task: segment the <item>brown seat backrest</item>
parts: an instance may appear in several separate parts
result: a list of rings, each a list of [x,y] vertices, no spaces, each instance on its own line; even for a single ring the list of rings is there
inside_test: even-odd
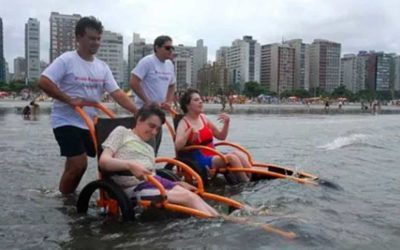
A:
[[[136,120],[132,117],[123,117],[119,118],[113,118],[115,119],[107,118],[98,118],[95,128],[96,135],[98,148],[97,149],[97,154],[98,158],[100,157],[101,153],[103,150],[101,145],[106,139],[113,130],[118,126],[123,126],[127,128],[132,128],[135,126]]]

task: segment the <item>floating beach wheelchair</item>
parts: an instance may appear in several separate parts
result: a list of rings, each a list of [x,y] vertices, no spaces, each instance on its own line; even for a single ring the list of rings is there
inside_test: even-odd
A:
[[[96,202],[96,206],[102,209],[106,213],[110,215],[120,216],[123,221],[134,220],[135,216],[134,211],[134,206],[139,206],[145,209],[152,207],[162,208],[173,212],[177,212],[204,218],[208,218],[208,215],[198,210],[174,204],[169,203],[164,187],[151,175],[146,176],[146,179],[159,189],[160,195],[147,197],[143,197],[138,201],[134,201],[130,200],[121,188],[108,177],[114,175],[125,175],[129,173],[121,172],[110,172],[100,171],[98,180],[93,181],[83,188],[78,198],[77,207],[78,212],[85,213],[88,211],[90,199],[95,192],[99,191],[99,197]],[[77,106],[76,110],[84,120],[88,127],[97,151],[98,158],[101,153],[101,144],[116,126],[124,126],[128,128],[133,128],[135,121],[133,117],[120,118],[116,118],[112,112],[100,104],[87,104],[101,110],[111,118],[101,118],[95,119],[95,124],[92,123],[90,119],[82,109]],[[164,163],[173,164],[186,172],[186,176],[190,176],[195,180],[191,181],[197,183],[197,194],[203,198],[212,200],[223,203],[231,207],[236,209],[245,207],[244,205],[234,200],[214,194],[205,192],[201,178],[198,174],[185,164],[174,159],[163,157],[156,158],[156,163]],[[161,176],[172,181],[180,181],[180,178],[170,171],[166,169],[158,169],[156,173]]]
[[[169,203],[164,187],[151,175],[146,176],[146,179],[152,183],[159,191],[160,195],[143,197],[139,200],[130,200],[121,187],[114,182],[109,177],[115,174],[125,175],[123,172],[113,173],[102,171],[98,173],[98,179],[89,183],[84,187],[79,195],[77,203],[77,211],[80,213],[87,213],[90,205],[90,201],[94,196],[98,196],[96,202],[93,206],[101,211],[108,216],[116,217],[123,221],[131,221],[136,218],[135,211],[135,207],[139,207],[143,209],[155,208],[161,210],[202,218],[210,218],[210,216],[201,211],[187,207]],[[116,126],[124,126],[128,128],[133,128],[135,124],[135,120],[133,117],[115,118],[115,115],[101,104],[87,104],[87,106],[95,107],[107,114],[111,118],[96,118],[93,123],[81,107],[76,107],[76,111],[81,115],[88,127],[97,152],[98,158],[102,152],[101,144]],[[185,179],[191,178],[190,182],[196,183],[197,189],[196,193],[202,198],[211,200],[228,205],[230,209],[240,209],[245,207],[245,205],[232,199],[218,195],[206,192],[204,188],[202,179],[192,168],[185,164],[174,159],[163,157],[156,158],[156,163],[164,163],[171,164],[178,167],[183,172],[185,172]],[[291,239],[297,236],[292,232],[287,232],[267,224],[257,222],[253,222],[248,219],[223,215],[221,217],[228,221],[259,227],[268,232],[274,233],[286,238]],[[156,174],[172,181],[180,181],[181,179],[172,172],[166,169],[158,169]]]
[[[207,184],[211,179],[221,173],[225,178],[228,184],[237,184],[238,182],[233,173],[244,172],[251,175],[251,181],[256,181],[264,179],[272,179],[283,178],[303,184],[317,185],[319,177],[303,171],[297,171],[288,167],[267,163],[258,162],[254,161],[250,152],[241,145],[227,141],[220,141],[215,143],[214,144],[215,148],[201,145],[192,145],[184,147],[183,149],[176,153],[176,159],[185,163],[191,167],[195,172],[201,176],[203,183]],[[225,162],[227,167],[221,168],[217,170],[212,170],[209,172],[204,168],[199,167],[197,163],[188,156],[188,152],[200,149],[205,150],[221,157]],[[230,166],[227,157],[217,149],[217,147],[229,147],[238,150],[246,155],[251,166],[251,168],[244,168],[240,166]],[[170,113],[173,120],[173,126],[170,122],[166,121],[166,124],[174,142],[176,137],[175,130],[183,115],[172,111]],[[183,174],[178,167],[172,164],[168,164],[165,168],[174,172],[179,176]]]

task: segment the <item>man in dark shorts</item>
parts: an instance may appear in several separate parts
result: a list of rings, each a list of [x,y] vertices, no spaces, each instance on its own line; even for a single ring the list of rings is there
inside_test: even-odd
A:
[[[64,194],[74,193],[87,167],[87,156],[95,157],[95,152],[94,147],[87,127],[82,118],[75,112],[74,108],[78,106],[82,107],[87,102],[100,102],[103,93],[106,92],[120,105],[132,113],[136,113],[136,107],[130,99],[118,86],[108,65],[94,56],[99,48],[103,29],[102,23],[93,17],[83,17],[78,22],[75,29],[75,34],[78,45],[78,49],[75,51],[66,52],[53,61],[49,66],[42,74],[39,80],[39,87],[50,96],[54,98],[54,101],[51,116],[51,124],[57,141],[60,147],[61,156],[66,156],[65,168],[59,184],[59,190]],[[94,108],[84,107],[86,113],[92,118],[98,113]]]

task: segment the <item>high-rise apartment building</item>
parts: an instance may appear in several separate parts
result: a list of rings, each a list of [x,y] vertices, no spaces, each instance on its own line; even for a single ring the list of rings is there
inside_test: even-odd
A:
[[[190,78],[187,82],[187,86],[197,88],[199,83],[198,75],[198,71],[207,63],[207,47],[204,46],[202,40],[198,40],[196,47],[190,46],[185,46],[181,44],[175,47],[175,52],[176,58],[173,60],[176,62],[181,61],[185,61],[186,63],[190,62],[190,66],[188,74],[190,74]],[[178,64],[174,64],[176,65],[177,74],[179,74],[180,69],[184,69],[178,67]]]
[[[354,93],[355,92],[355,88],[357,75],[357,59],[356,55],[352,54],[345,54],[341,59],[341,66],[340,64],[341,69],[341,73],[340,84],[345,86],[346,88]]]
[[[395,56],[394,59],[394,82],[393,87],[395,91],[400,91],[400,56]]]
[[[249,44],[249,72],[248,76],[250,81],[260,82],[260,55],[261,51],[260,50],[261,48],[259,43],[250,36],[243,36],[243,41]]]
[[[228,48],[230,47],[224,46],[220,47],[216,52],[216,63],[220,65],[224,65],[222,66],[226,67],[227,56]]]
[[[261,70],[260,83],[265,86],[271,91],[275,92],[279,95],[285,91],[292,91],[294,88],[295,82],[294,78],[295,74],[295,48],[293,48],[287,44],[270,44],[261,46]]]
[[[314,88],[318,87],[323,90],[329,92],[333,91],[340,83],[340,65],[341,45],[342,44],[326,40],[319,39],[315,39],[310,46],[310,88]]]
[[[302,89],[309,90],[310,74],[310,68],[309,47],[310,45],[302,42],[302,39],[292,39],[294,40],[289,40],[284,42],[284,44],[288,44],[291,47],[295,49],[295,54],[294,75],[294,89]]]
[[[33,18],[29,18],[27,23],[25,25],[25,50],[26,72],[26,77],[28,81],[34,81],[39,79],[40,73],[40,23],[37,19]]]
[[[48,64],[48,63],[44,61],[40,61],[40,71],[41,73],[47,68]]]
[[[200,83],[198,76],[198,73],[200,69],[204,67],[207,63],[207,51],[208,49],[204,44],[202,39],[198,39],[196,43],[196,47],[193,48],[193,68],[192,70],[193,78],[192,82],[197,89]]]
[[[109,66],[116,81],[121,85],[124,81],[124,74],[123,51],[123,38],[121,34],[112,32],[111,31],[103,30],[101,45],[96,56],[97,57],[105,62]]]
[[[176,79],[176,85],[178,90],[184,90],[190,87],[192,87],[192,57],[187,57],[179,56],[174,59],[174,60]]]
[[[82,16],[78,14],[69,15],[63,14],[56,12],[52,12],[50,16],[50,63],[56,58],[62,54],[62,53],[76,49],[75,28],[78,21]]]
[[[389,91],[391,88],[391,68],[393,63],[393,59],[392,55],[388,54],[382,52],[377,54],[376,77],[376,90],[379,91]]]
[[[2,18],[0,18],[0,83],[2,82],[6,82],[6,77],[5,62],[3,46],[3,27]]]
[[[201,84],[197,87],[203,95],[214,95],[219,94],[221,89],[225,94],[228,90],[227,81],[227,70],[225,66],[217,62],[214,62],[213,65],[207,64],[201,69],[199,70],[198,75],[199,81]]]
[[[227,53],[226,62],[226,66],[228,70],[228,81],[230,85],[240,86],[240,90],[242,90],[245,82],[252,81],[260,82],[260,44],[250,36],[244,36],[242,40],[238,39],[232,42],[232,46],[228,48]]]
[[[146,44],[144,38],[140,38],[140,34],[134,33],[133,34],[133,39],[132,43],[129,44],[128,49],[128,71],[131,72],[132,70],[142,58],[153,53],[153,44]]]
[[[24,57],[18,57],[14,59],[14,74],[13,79],[16,81],[25,81],[26,75],[26,61]]]

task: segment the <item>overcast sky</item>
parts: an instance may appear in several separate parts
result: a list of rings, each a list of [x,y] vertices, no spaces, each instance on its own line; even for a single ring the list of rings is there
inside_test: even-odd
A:
[[[173,39],[174,44],[195,45],[197,39],[203,39],[205,44],[208,48],[209,60],[214,60],[216,50],[222,46],[229,46],[232,41],[245,35],[250,35],[262,45],[300,37],[307,43],[311,43],[314,38],[328,39],[342,44],[342,54],[349,53],[356,53],[360,50],[376,50],[391,53],[400,53],[400,0],[245,0],[112,0],[0,0],[0,16],[3,21],[4,51],[5,57],[12,72],[14,59],[18,56],[24,56],[24,26],[29,17],[37,18],[40,22],[41,36],[41,59],[49,62],[49,18],[52,11],[67,14],[93,15],[101,20],[105,29],[120,33],[124,36],[124,57],[127,58],[127,46],[132,40],[132,32],[139,33],[149,44],[160,34],[170,35]]]

